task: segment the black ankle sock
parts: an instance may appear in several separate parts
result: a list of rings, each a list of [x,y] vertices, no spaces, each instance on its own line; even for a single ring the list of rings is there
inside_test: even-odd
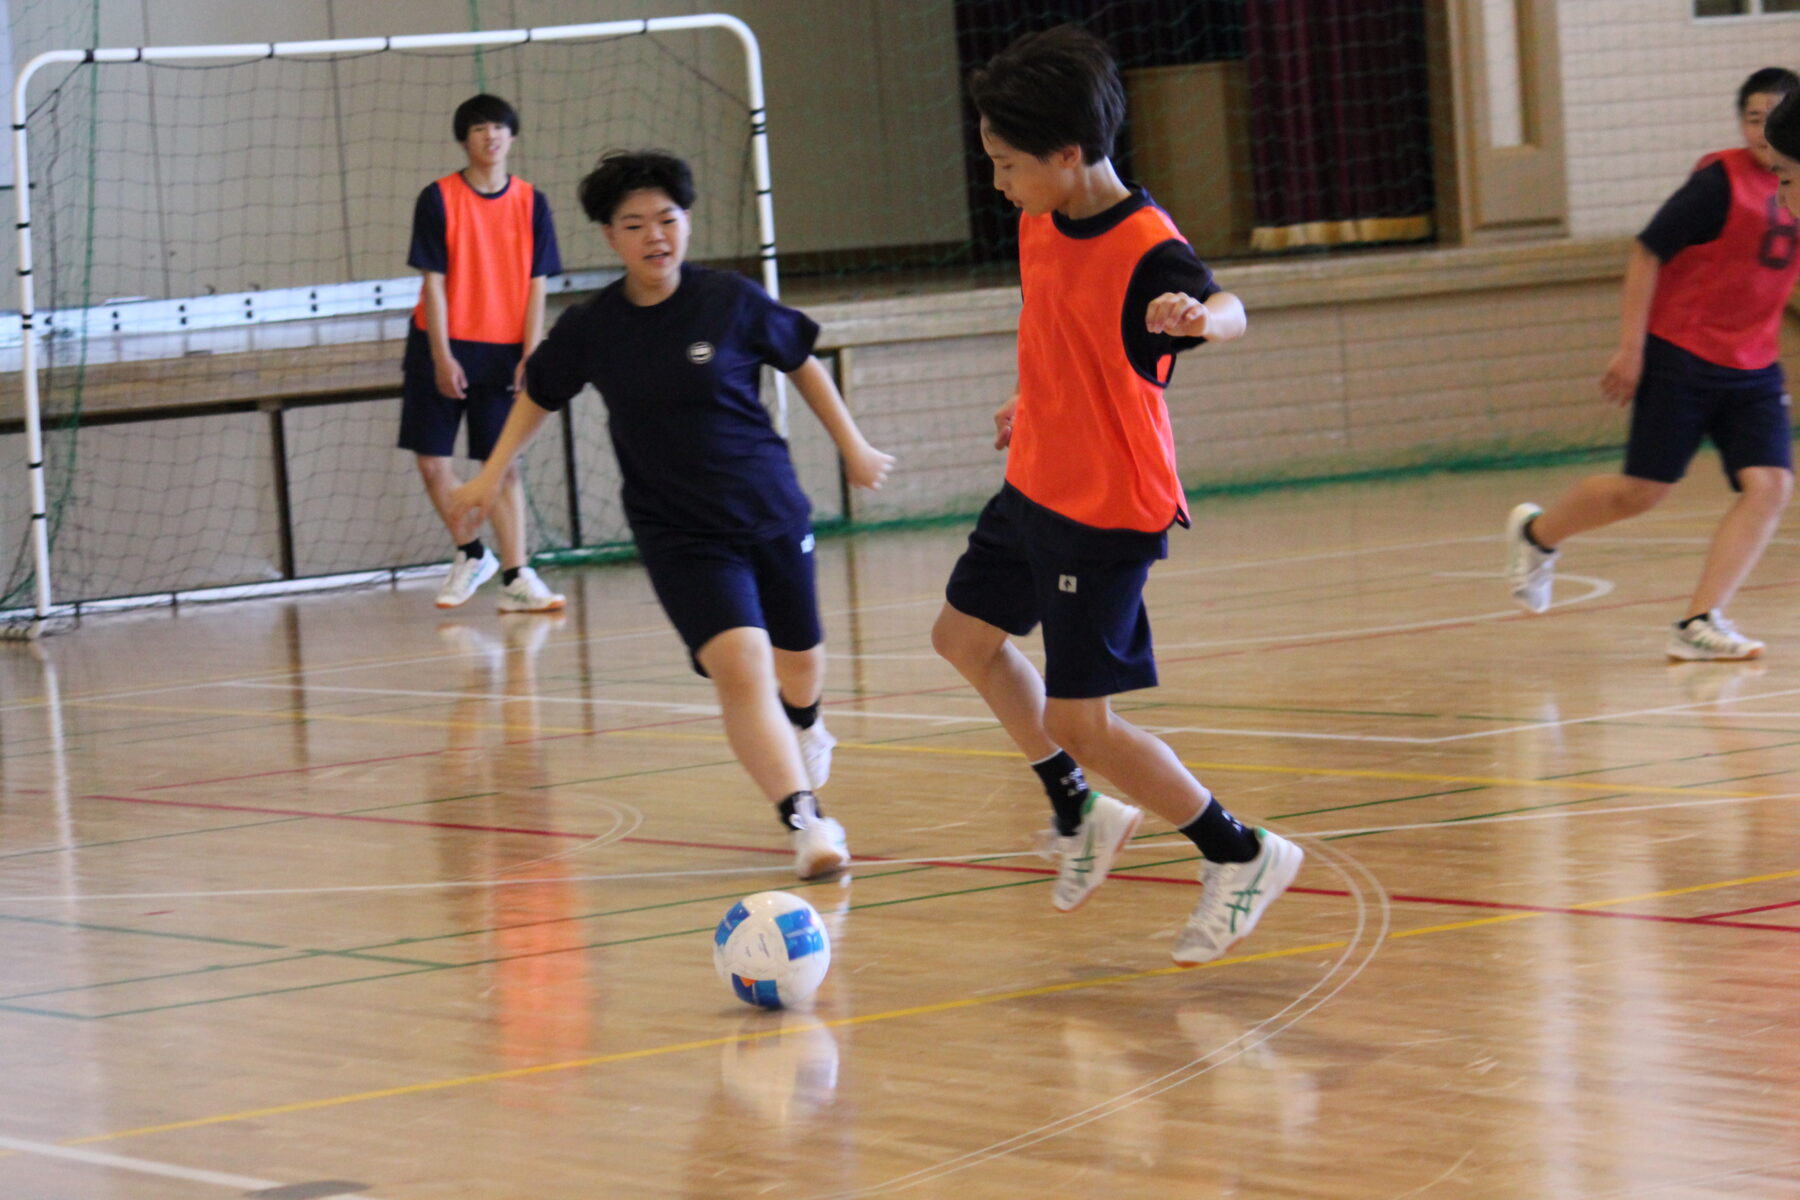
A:
[[[1685,629],[1693,623],[1709,616],[1709,612],[1702,612],[1687,617],[1678,623],[1678,627]]]
[[[1556,553],[1553,549],[1543,546],[1535,537],[1532,531],[1537,517],[1533,515],[1522,527],[1521,532],[1528,542],[1535,548],[1544,553]]]
[[[522,568],[504,568],[501,573],[502,583],[503,586],[510,586],[518,577]]]
[[[812,798],[814,811],[822,815],[822,810],[818,806],[816,797],[812,791],[800,791],[792,794],[782,800],[778,806],[778,816],[783,828],[790,831],[795,828],[793,821],[797,804],[802,797]]]
[[[1245,862],[1255,857],[1260,849],[1260,842],[1255,832],[1239,822],[1214,798],[1207,805],[1200,815],[1178,831],[1191,840],[1208,861],[1227,863]]]
[[[1054,810],[1057,832],[1063,836],[1073,835],[1078,829],[1089,792],[1082,769],[1066,751],[1058,750],[1055,754],[1039,762],[1031,764],[1043,785]]]
[[[788,720],[797,729],[808,729],[816,723],[819,714],[820,700],[816,699],[812,704],[804,707],[796,707],[787,702],[784,696],[780,696],[778,691],[778,696]]]
[[[471,559],[480,559],[485,554],[485,546],[479,537],[469,543],[457,547],[459,551]]]

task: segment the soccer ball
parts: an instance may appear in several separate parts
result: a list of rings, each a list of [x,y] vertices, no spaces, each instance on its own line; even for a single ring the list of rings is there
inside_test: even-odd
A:
[[[739,1000],[764,1008],[789,1007],[807,1002],[819,988],[830,966],[830,941],[817,911],[805,900],[791,893],[772,891],[747,896],[732,907],[716,927],[714,942],[714,966],[721,980],[731,985]]]

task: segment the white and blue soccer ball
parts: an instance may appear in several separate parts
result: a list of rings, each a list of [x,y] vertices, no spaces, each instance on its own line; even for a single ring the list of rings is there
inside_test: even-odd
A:
[[[732,907],[716,927],[714,942],[714,966],[721,980],[731,986],[738,998],[749,1004],[766,1008],[784,1008],[803,1004],[814,996],[830,967],[830,940],[817,911],[805,900],[788,892],[770,891],[747,896]]]

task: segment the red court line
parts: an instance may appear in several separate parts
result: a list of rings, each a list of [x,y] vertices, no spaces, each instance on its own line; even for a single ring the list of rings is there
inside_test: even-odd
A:
[[[351,814],[313,812],[302,810],[256,806],[156,799],[137,797],[94,794],[85,799],[149,805],[286,816],[316,819],[517,834],[558,838],[590,840],[600,835],[574,832],[450,822],[441,822]]]
[[[1739,916],[1791,907],[1800,906],[1800,900],[1789,901],[1711,914],[1698,918],[1705,921],[1711,921],[1729,917]]]
[[[1685,917],[1625,912],[1607,909],[1543,906],[1468,899],[1390,893],[1389,899],[1396,902],[1479,908],[1507,911],[1530,912],[1658,922],[1800,933],[1800,926],[1728,921],[1712,917]],[[1340,890],[1303,888],[1295,887],[1292,892],[1318,895],[1348,897],[1350,893]],[[1108,880],[1133,877],[1113,875]]]

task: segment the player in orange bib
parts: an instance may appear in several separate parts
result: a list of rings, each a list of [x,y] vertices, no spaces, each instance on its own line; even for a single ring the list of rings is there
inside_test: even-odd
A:
[[[1533,614],[1550,607],[1557,554],[1566,539],[1649,511],[1673,490],[1705,438],[1714,442],[1736,499],[1714,532],[1699,581],[1665,645],[1670,660],[1729,661],[1757,658],[1765,644],[1738,631],[1723,612],[1760,558],[1790,497],[1793,484],[1792,437],[1788,395],[1778,355],[1780,321],[1800,273],[1800,225],[1781,205],[1765,121],[1782,99],[1800,89],[1800,78],[1785,68],[1766,68],[1751,75],[1738,90],[1737,107],[1744,146],[1702,156],[1685,184],[1666,201],[1632,246],[1624,283],[1620,343],[1600,383],[1607,400],[1632,407],[1630,429],[1622,472],[1585,478],[1544,511],[1529,502],[1515,506],[1506,523],[1506,579],[1516,603]]]
[[[985,508],[953,573],[933,633],[933,645],[979,692],[1036,770],[1052,803],[1058,871],[1052,903],[1067,912],[1086,902],[1139,825],[1140,809],[1088,789],[1079,762],[1092,767],[1192,840],[1202,855],[1203,894],[1172,949],[1178,964],[1210,962],[1247,934],[1296,876],[1304,853],[1285,838],[1241,825],[1181,763],[1169,746],[1112,712],[1109,696],[1158,682],[1142,591],[1152,564],[1166,556],[1168,528],[1189,522],[1163,393],[1177,352],[1242,335],[1247,322],[1239,299],[1223,291],[1149,194],[1120,180],[1109,157],[1125,108],[1122,82],[1106,45],[1076,26],[1064,26],[1019,39],[971,77],[970,90],[997,188],[1020,209],[1019,248],[1023,306],[1018,333],[1019,391],[996,415],[996,448],[1010,448],[1004,486]],[[1011,640],[1042,623],[1046,664],[1042,678]]]
[[[478,528],[452,518],[447,502],[459,483],[452,462],[458,428],[467,417],[469,458],[485,461],[509,415],[525,357],[544,338],[546,279],[562,270],[547,198],[526,181],[508,173],[506,163],[520,120],[506,100],[482,93],[464,102],[455,112],[452,128],[468,159],[466,166],[427,185],[416,202],[408,263],[425,276],[404,353],[400,447],[414,452],[426,489],[458,549],[436,599],[438,608],[459,608],[490,576],[502,574],[501,612],[545,612],[563,608],[563,597],[552,592],[527,564],[526,506],[519,474],[511,472],[491,515],[499,556],[482,544]]]

